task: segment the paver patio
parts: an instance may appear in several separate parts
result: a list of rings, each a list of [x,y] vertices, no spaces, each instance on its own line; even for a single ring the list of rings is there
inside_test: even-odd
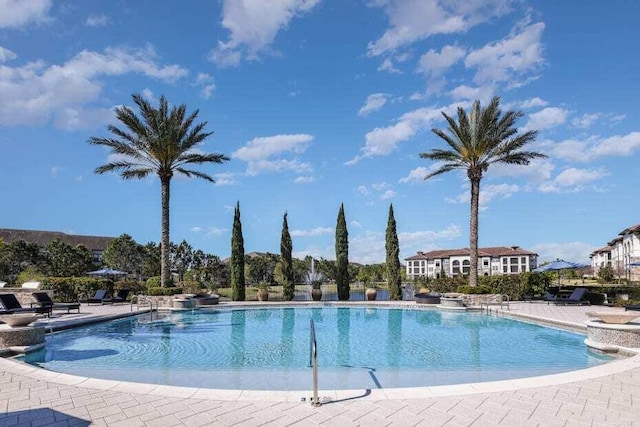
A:
[[[45,371],[7,359],[0,359],[0,426],[57,426],[80,425],[137,426],[175,426],[236,425],[257,426],[316,425],[339,426],[356,425],[369,426],[496,425],[551,426],[555,425],[626,426],[640,426],[640,355],[585,370],[536,378],[454,386],[325,392],[320,395],[332,399],[318,408],[311,407],[308,401],[301,402],[302,392],[268,392],[195,389],[90,379]],[[592,307],[565,307],[534,303],[511,303],[509,314],[562,322],[579,328]],[[130,312],[130,306],[87,307],[76,319]],[[71,320],[66,315],[51,321],[56,322]],[[598,311],[621,309],[598,307]]]

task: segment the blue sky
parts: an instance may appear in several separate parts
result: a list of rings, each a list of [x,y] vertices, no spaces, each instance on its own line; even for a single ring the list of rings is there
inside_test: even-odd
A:
[[[499,95],[504,106],[525,111],[520,127],[541,131],[533,148],[550,156],[527,167],[493,167],[483,179],[481,193],[480,246],[519,246],[539,253],[542,261],[558,257],[585,262],[589,253],[638,220],[640,126],[637,42],[640,38],[640,3],[625,1],[582,1],[577,8],[574,2],[399,0],[192,0],[188,2],[103,0],[0,0],[0,177],[3,206],[0,210],[0,227],[51,230],[83,234],[116,236],[126,232],[142,243],[160,240],[160,195],[158,179],[124,182],[115,175],[94,175],[93,170],[108,160],[108,152],[86,142],[89,137],[106,135],[105,126],[114,122],[114,106],[131,105],[131,93],[141,93],[155,102],[162,93],[174,104],[187,104],[215,133],[200,149],[229,155],[231,162],[204,168],[218,183],[176,178],[172,182],[171,237],[176,243],[186,238],[195,248],[228,257],[234,206],[240,200],[246,251],[278,252],[283,212],[288,211],[295,255],[334,257],[333,238],[339,204],[344,202],[350,237],[350,260],[369,263],[384,261],[384,238],[389,202],[394,204],[403,259],[419,250],[468,247],[468,186],[465,174],[453,172],[428,181],[421,179],[435,165],[419,158],[418,153],[445,146],[430,130],[444,125],[440,113]]]

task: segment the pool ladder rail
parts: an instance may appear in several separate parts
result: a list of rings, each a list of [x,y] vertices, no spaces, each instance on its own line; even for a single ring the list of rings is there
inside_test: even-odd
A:
[[[509,295],[502,294],[498,294],[497,296],[499,300],[493,301],[489,301],[481,302],[481,312],[485,312],[488,316],[490,313],[490,306],[499,306],[502,310],[506,304],[507,311],[510,311],[509,302],[510,304],[510,299]],[[486,311],[484,310],[486,306]]]
[[[315,326],[312,318],[310,321],[310,361],[309,363],[312,368],[313,374],[313,395],[311,401],[311,405],[314,407],[318,407],[322,405],[318,396],[318,373],[317,350],[317,344],[315,330]]]
[[[154,306],[154,301],[146,296],[144,295],[137,295],[136,298],[136,302],[135,304],[137,308],[137,310],[140,310],[140,305],[144,305],[148,304],[149,305],[150,313],[153,320],[153,313],[158,311],[159,306],[157,302],[155,304],[155,309]],[[134,306],[133,299],[132,299],[130,307],[130,310],[133,311],[133,304]]]

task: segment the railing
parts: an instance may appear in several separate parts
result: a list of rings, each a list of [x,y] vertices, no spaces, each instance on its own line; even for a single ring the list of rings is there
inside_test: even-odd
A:
[[[312,368],[313,374],[313,396],[311,400],[311,405],[315,407],[322,406],[318,396],[318,374],[317,367],[318,369],[317,356],[317,344],[316,340],[315,327],[313,319],[310,319],[310,359],[309,363]]]
[[[154,306],[154,301],[151,299],[143,295],[137,295],[136,298],[136,304],[137,310],[140,310],[140,305],[143,304],[148,304],[150,308],[150,312],[151,320],[153,320]],[[155,306],[156,313],[159,307],[158,303],[157,302]],[[132,312],[133,310],[133,300],[132,300],[130,308]]]
[[[481,302],[481,311],[485,312],[485,305],[486,307],[486,314],[490,314],[490,306],[493,305],[499,305],[502,310],[504,304],[506,303],[506,307],[509,312],[510,310],[509,304],[510,302],[510,298],[508,295],[502,294],[498,294],[497,297],[500,300],[496,301],[487,301]]]

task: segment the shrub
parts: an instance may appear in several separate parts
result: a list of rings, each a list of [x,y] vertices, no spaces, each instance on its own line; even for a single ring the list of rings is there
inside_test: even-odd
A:
[[[147,295],[152,296],[170,296],[184,293],[182,287],[157,287],[147,287]]]
[[[83,299],[93,296],[98,289],[105,289],[108,293],[112,293],[114,289],[114,285],[111,279],[85,277],[46,277],[41,279],[41,288],[44,290],[54,290],[54,301],[61,302],[77,301]]]
[[[115,291],[123,289],[129,289],[133,295],[141,294],[146,292],[147,287],[145,283],[141,281],[130,279],[125,280],[120,280],[114,284]]]
[[[181,289],[182,287],[184,293],[194,294],[198,294],[201,293],[201,290],[203,286],[197,281],[183,281],[178,284]]]
[[[147,288],[156,287],[161,287],[161,277],[159,276],[154,276],[147,279],[146,284]],[[172,287],[175,285],[173,281],[172,277],[166,287]]]
[[[460,285],[462,286],[458,286],[457,291],[458,293],[471,294],[488,294],[492,293],[492,289],[488,286],[484,285],[478,285],[474,287],[469,285]]]

